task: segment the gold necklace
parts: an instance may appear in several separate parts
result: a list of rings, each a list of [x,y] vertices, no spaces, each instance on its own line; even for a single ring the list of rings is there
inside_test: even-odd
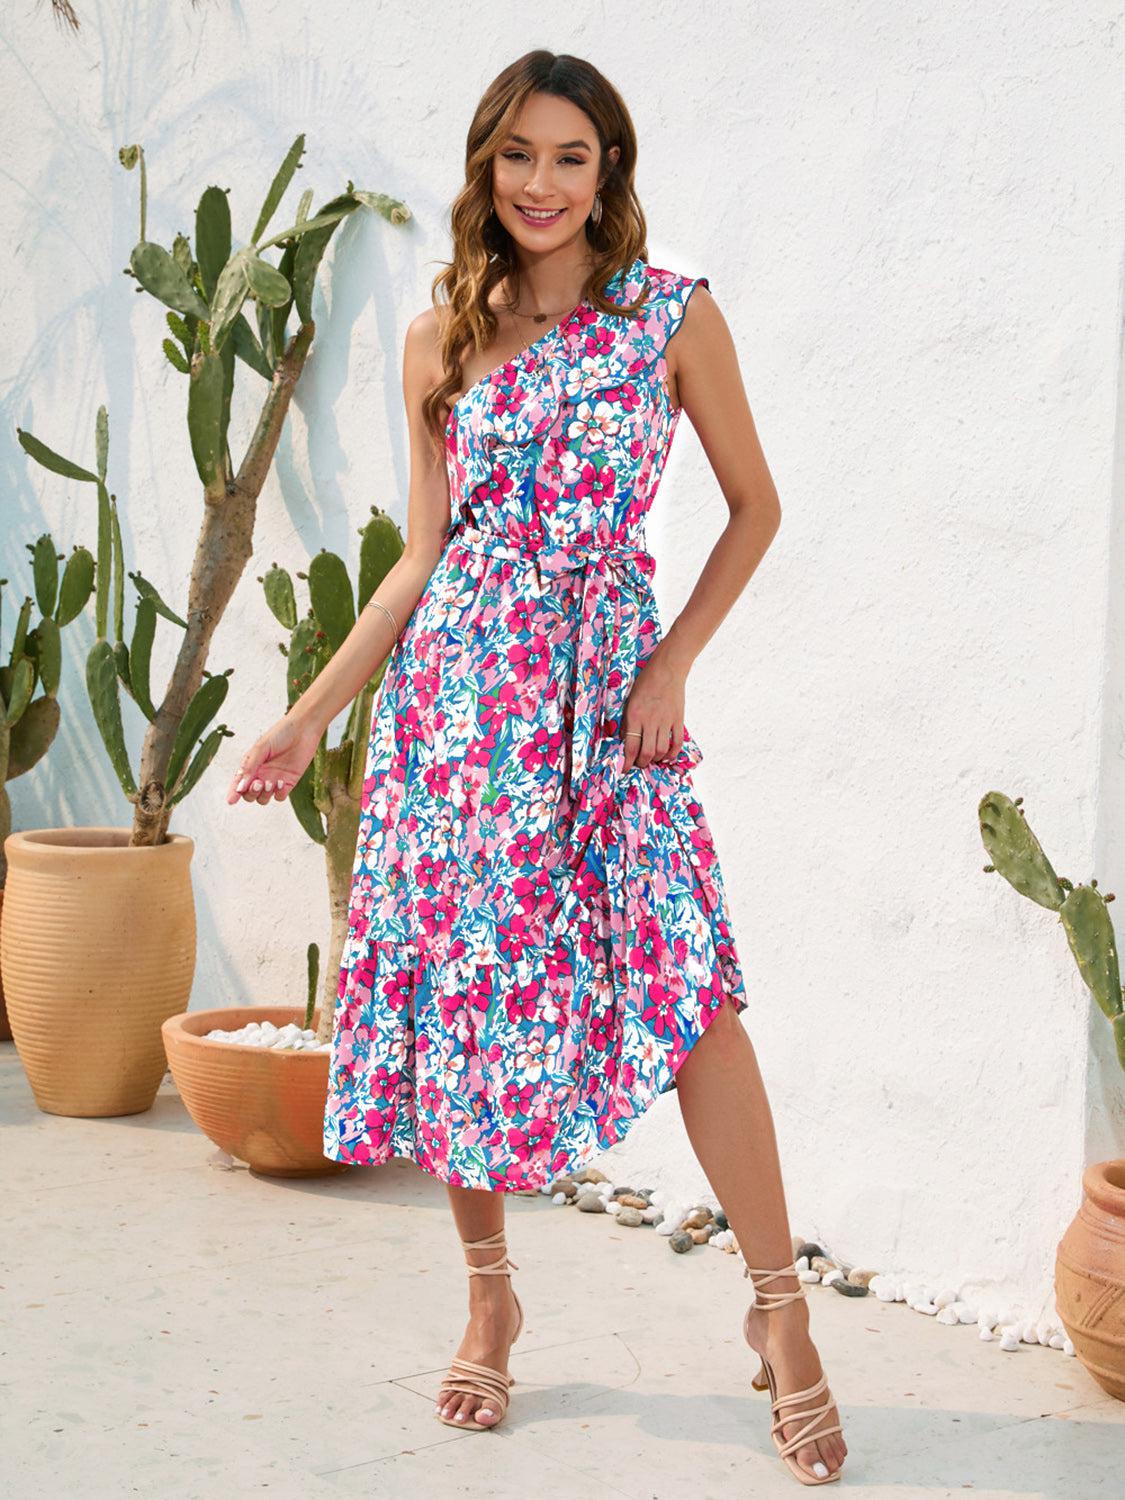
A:
[[[518,311],[510,303],[504,302],[505,308],[515,316],[529,319],[538,324],[542,324],[550,318],[560,318],[571,309],[565,308],[556,312],[547,312],[525,313]]]

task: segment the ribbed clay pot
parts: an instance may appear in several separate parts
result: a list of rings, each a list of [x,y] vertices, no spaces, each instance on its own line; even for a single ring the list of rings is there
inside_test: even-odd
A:
[[[165,1018],[183,1010],[189,1002],[196,958],[196,922],[189,866],[195,844],[189,837],[172,833],[162,845],[130,847],[128,828],[88,827],[18,831],[5,839],[8,870],[0,938],[0,966],[13,1038],[38,1106],[45,1112],[79,1118],[131,1115],[150,1109],[167,1067],[160,1029]]]
[[[204,1036],[213,1029],[237,1030],[251,1021],[269,1021],[280,1028],[292,1022],[304,1027],[305,1007],[251,1006],[187,1012],[164,1021],[164,1042],[174,1082],[193,1121],[210,1140],[263,1176],[296,1177],[332,1174],[347,1170],[349,1165],[323,1155],[323,1124],[329,1077],[330,1052],[263,1048]],[[313,1028],[317,1027],[320,1013],[314,1013]]]
[[[1079,1359],[1100,1386],[1119,1400],[1125,1399],[1125,1159],[1112,1159],[1088,1166],[1083,1175],[1084,1201],[1058,1244],[1055,1273],[1056,1306]]]

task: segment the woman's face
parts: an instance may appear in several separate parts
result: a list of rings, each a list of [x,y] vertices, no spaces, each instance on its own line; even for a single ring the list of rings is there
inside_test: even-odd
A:
[[[549,94],[535,93],[528,98],[512,130],[493,159],[493,197],[496,214],[515,241],[530,252],[552,250],[575,238],[583,229],[599,186],[599,144],[591,118],[569,101]],[[620,149],[612,147],[606,157],[606,169],[617,159]]]

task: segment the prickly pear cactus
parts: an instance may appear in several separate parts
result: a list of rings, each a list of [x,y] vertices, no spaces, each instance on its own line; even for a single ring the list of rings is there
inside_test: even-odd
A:
[[[0,887],[5,884],[7,867],[3,844],[11,830],[11,806],[5,783],[29,771],[47,753],[57,734],[61,718],[58,694],[61,672],[61,631],[83,610],[93,589],[94,559],[89,550],[76,546],[68,560],[57,549],[49,533],[43,533],[35,542],[26,544],[31,555],[34,598],[26,596],[21,606],[7,663],[0,667]],[[9,580],[0,577],[0,629],[2,625],[3,591]],[[39,614],[36,624],[30,625],[33,603]],[[60,577],[59,563],[66,561]]]
[[[288,644],[278,643],[286,662],[286,700],[291,706],[330,661],[356,623],[358,605],[361,610],[403,552],[403,537],[392,517],[373,505],[370,518],[361,529],[358,590],[354,590],[344,560],[323,548],[297,578],[307,581],[310,603],[307,613],[298,619],[294,582],[288,571],[275,564],[260,578],[269,609],[290,635]],[[374,698],[385,672],[385,660],[354,700],[339,745],[330,748],[325,732],[310,765],[287,798],[305,833],[325,849],[332,929],[329,957],[323,975],[319,1037],[324,1041],[331,1033],[339,966],[346,934],[351,875],[358,832],[360,802]]]
[[[1022,798],[1014,802],[1002,793],[991,792],[981,799],[978,811],[981,835],[995,870],[1002,874],[1019,893],[1052,910],[1059,910],[1065,898],[1065,893],[1038,840],[1027,824],[1019,804]]]
[[[1021,811],[1022,797],[1014,800],[999,792],[990,792],[983,797],[977,809],[982,839],[993,861],[983,870],[1001,873],[1017,891],[1043,906],[1057,911],[1080,974],[1102,1012],[1110,1020],[1118,1063],[1125,1070],[1125,1009],[1114,930],[1107,906],[1114,894],[1102,895],[1094,878],[1087,884],[1076,884],[1056,874]]]

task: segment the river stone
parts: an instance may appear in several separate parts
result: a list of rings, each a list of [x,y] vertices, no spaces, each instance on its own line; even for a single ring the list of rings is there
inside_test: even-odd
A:
[[[824,1249],[814,1242],[808,1242],[801,1240],[794,1251],[794,1261],[802,1256],[806,1257],[811,1265],[813,1257],[825,1255]]]
[[[714,1231],[714,1225],[708,1225],[696,1228],[689,1231],[695,1244],[702,1244],[707,1242]]]
[[[650,1206],[647,1200],[639,1195],[627,1190],[624,1193],[617,1195],[617,1201],[626,1207],[643,1211]]]
[[[869,1288],[871,1281],[877,1273],[876,1271],[857,1268],[848,1273],[846,1280],[853,1285]]]
[[[606,1213],[605,1201],[601,1194],[594,1192],[586,1192],[579,1195],[577,1202],[578,1211],[592,1213]]]
[[[714,1216],[715,1221],[721,1231],[730,1227],[726,1213],[720,1208],[715,1211]]]
[[[634,1206],[624,1206],[616,1213],[616,1222],[627,1227],[638,1227],[644,1223],[642,1211]]]
[[[856,1285],[845,1279],[836,1279],[829,1283],[836,1291],[846,1296],[866,1296],[870,1292],[867,1285]]]
[[[595,1167],[589,1166],[574,1174],[575,1183],[600,1183],[608,1180],[605,1174]]]
[[[701,1207],[696,1207],[682,1221],[681,1228],[689,1231],[701,1228],[712,1220],[711,1210]]]
[[[550,1184],[550,1191],[552,1195],[559,1192],[565,1192],[569,1198],[573,1196],[577,1193],[577,1182],[571,1177],[564,1176],[556,1180]]]
[[[827,1272],[834,1269],[839,1269],[831,1259],[822,1255],[819,1255],[812,1258],[810,1264],[810,1268],[818,1272],[822,1276]]]
[[[678,1229],[669,1236],[669,1244],[671,1249],[677,1253],[684,1253],[694,1248],[695,1242],[690,1232],[683,1229]]]

